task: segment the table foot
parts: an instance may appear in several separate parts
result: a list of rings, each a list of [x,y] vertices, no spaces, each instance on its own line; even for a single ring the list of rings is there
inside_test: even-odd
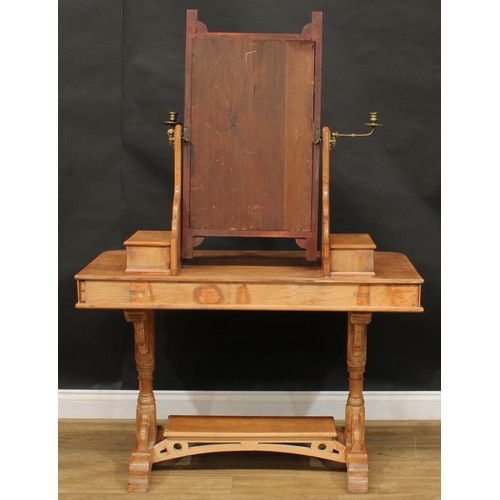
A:
[[[150,483],[152,462],[151,461],[151,452],[132,451],[129,465],[128,486],[128,492],[143,493],[148,492]]]
[[[145,412],[140,414],[137,429],[137,439],[136,444],[131,454],[129,465],[128,488],[128,492],[147,492],[149,488],[153,461],[153,448],[156,438],[156,429],[151,428],[152,412],[149,413]]]
[[[347,466],[347,489],[348,493],[368,493],[368,457],[366,451],[348,451],[346,464]]]

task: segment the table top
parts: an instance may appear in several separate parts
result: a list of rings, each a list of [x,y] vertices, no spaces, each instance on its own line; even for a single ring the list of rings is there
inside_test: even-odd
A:
[[[303,257],[303,252],[255,252],[249,251],[239,252],[199,251],[191,263],[183,265],[178,275],[172,276],[162,273],[126,273],[126,251],[120,250],[103,252],[74,277],[78,283],[78,308],[133,309],[215,309],[356,311],[421,312],[420,298],[422,278],[405,255],[391,252],[375,252],[375,275],[348,275],[323,277],[320,262],[308,263]]]
[[[152,272],[126,273],[126,252],[121,250],[103,252],[74,277],[78,280],[147,281],[183,282],[190,281],[230,282],[234,281],[257,282],[322,283],[326,284],[345,283],[407,283],[420,284],[424,281],[406,256],[400,253],[386,252],[375,252],[375,276],[355,274],[323,277],[321,263],[304,261],[303,252],[269,251],[265,252],[251,251],[199,251],[191,263],[184,264],[178,275],[173,276],[163,273]]]

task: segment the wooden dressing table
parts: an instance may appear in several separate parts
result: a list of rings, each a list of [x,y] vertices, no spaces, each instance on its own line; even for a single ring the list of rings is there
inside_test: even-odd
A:
[[[321,13],[313,13],[312,21],[297,35],[209,33],[205,25],[197,20],[197,11],[188,11],[186,47],[186,100],[183,125],[177,122],[177,114],[170,115],[168,137],[174,148],[174,193],[171,231],[138,231],[125,242],[125,249],[104,252],[77,274],[78,309],[122,309],[128,322],[133,323],[139,388],[136,422],[136,443],[130,459],[128,487],[130,492],[147,492],[153,464],[195,454],[250,450],[292,453],[345,463],[347,470],[347,491],[354,493],[368,492],[368,461],[365,443],[365,415],[363,385],[367,348],[367,328],[375,312],[422,312],[420,299],[423,280],[405,255],[378,251],[368,234],[330,234],[330,148],[341,135],[319,127],[321,42]],[[337,429],[333,417],[169,416],[164,426],[158,426],[152,378],[155,366],[155,310],[212,310],[341,311],[347,313],[347,365],[349,386],[344,429]],[[197,249],[205,237],[251,236],[295,239],[300,251],[225,251]],[[254,104],[263,102],[274,109],[275,123],[263,121]],[[370,118],[371,133],[379,126],[375,113]],[[217,99],[211,101],[204,91],[213,88]],[[244,85],[237,82],[244,72],[246,77]],[[320,201],[320,217],[313,209]],[[277,171],[272,175],[267,171],[271,165]]]
[[[129,491],[147,491],[153,463],[189,455],[219,451],[265,450],[300,454],[347,463],[348,492],[366,492],[368,487],[368,462],[365,444],[365,411],[363,397],[363,375],[366,363],[367,327],[375,312],[421,312],[420,291],[423,280],[405,256],[397,253],[374,252],[375,275],[324,277],[320,266],[304,266],[302,256],[282,252],[272,253],[240,253],[208,252],[199,256],[201,263],[183,267],[177,276],[160,276],[149,273],[126,273],[126,251],[120,250],[103,253],[76,276],[78,283],[78,309],[118,309],[124,311],[126,320],[134,324],[135,338],[135,356],[139,379],[139,396],[137,410],[136,444],[131,456],[129,474]],[[155,359],[155,313],[156,309],[184,309],[342,311],[347,312],[349,396],[346,403],[345,430],[336,429],[333,418],[319,417],[290,418],[284,417],[261,419],[254,417],[169,417],[165,428],[158,427],[153,387],[153,375]],[[234,260],[242,259],[247,265],[238,265]],[[274,264],[268,265],[271,257]]]

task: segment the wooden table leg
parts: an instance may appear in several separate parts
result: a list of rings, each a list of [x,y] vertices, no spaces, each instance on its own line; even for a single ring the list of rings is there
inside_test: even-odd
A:
[[[371,313],[361,313],[349,312],[348,317],[348,329],[347,362],[349,377],[349,393],[346,406],[345,429],[345,442],[347,449],[347,488],[349,493],[368,493],[368,458],[365,443],[365,411],[363,393],[363,379],[366,363],[367,327],[371,320]]]
[[[134,327],[135,347],[135,358],[139,382],[139,394],[136,415],[136,442],[132,452],[129,465],[128,492],[146,492],[149,487],[153,457],[153,448],[156,438],[156,407],[153,389],[153,374],[155,362],[155,331],[154,310],[124,310],[126,320],[133,323]]]

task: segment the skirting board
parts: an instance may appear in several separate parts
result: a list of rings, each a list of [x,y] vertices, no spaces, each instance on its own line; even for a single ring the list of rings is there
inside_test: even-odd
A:
[[[255,415],[292,416],[333,416],[339,420],[343,420],[348,392],[284,392],[279,391],[265,392],[256,391],[248,392],[224,391],[155,391],[158,419],[165,419],[170,415],[240,415],[251,416]],[[138,391],[104,390],[59,390],[59,418],[135,419]],[[441,416],[440,391],[368,391],[364,393],[367,420],[439,420]]]

